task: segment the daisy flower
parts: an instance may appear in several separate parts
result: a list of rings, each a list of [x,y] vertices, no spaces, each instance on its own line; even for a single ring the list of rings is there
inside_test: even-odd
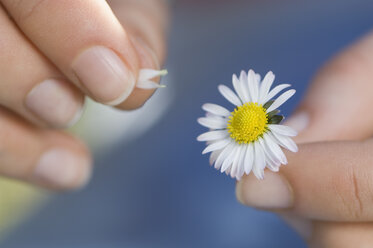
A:
[[[146,89],[164,88],[166,86],[164,85],[158,84],[151,80],[157,77],[164,76],[168,74],[167,70],[161,70],[145,69],[141,69],[139,72],[138,81],[136,85],[137,88]]]
[[[281,112],[277,108],[287,101],[295,93],[294,89],[287,90],[275,99],[272,99],[283,90],[289,87],[289,84],[281,84],[271,89],[275,77],[272,72],[268,72],[262,81],[260,75],[255,73],[252,69],[247,74],[243,70],[238,78],[234,73],[232,80],[234,91],[224,85],[219,85],[218,90],[235,108],[232,112],[221,106],[209,103],[203,105],[202,109],[206,111],[206,116],[198,119],[199,124],[210,129],[209,131],[198,136],[197,140],[202,141],[207,143],[207,147],[203,150],[202,155],[211,152],[210,159],[210,164],[219,170],[239,180],[244,174],[248,174],[252,171],[258,179],[263,179],[265,166],[273,171],[278,172],[281,164],[287,164],[287,160],[280,146],[285,148],[293,152],[297,152],[297,144],[290,138],[297,135],[296,131],[287,126],[278,124],[285,118],[277,113]]]

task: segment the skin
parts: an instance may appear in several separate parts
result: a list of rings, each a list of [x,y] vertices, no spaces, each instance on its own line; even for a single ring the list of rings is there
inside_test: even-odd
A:
[[[72,65],[79,54],[93,46],[109,47],[127,66],[136,79],[140,68],[159,69],[165,57],[165,34],[168,20],[166,0],[122,0],[100,1],[72,0],[57,1],[47,0],[0,0],[0,74],[0,140],[0,174],[49,188],[62,190],[79,188],[87,182],[92,168],[91,154],[82,142],[56,128],[69,126],[68,120],[59,120],[58,126],[37,116],[25,106],[27,96],[36,85],[47,79],[58,79],[60,89],[69,93],[69,100],[73,105],[82,107],[86,95],[101,102],[86,89],[76,77],[72,69]],[[78,159],[66,180],[62,181],[45,180],[35,175],[36,167],[44,153],[53,148],[61,149]],[[115,107],[120,109],[129,110],[141,107],[155,90],[143,90],[134,87],[127,99]],[[44,101],[42,105],[47,106],[50,102]]]
[[[84,95],[101,102],[106,103],[84,87],[72,69],[76,57],[91,46],[103,46],[114,50],[136,79],[140,68],[158,69],[165,57],[165,32],[167,25],[167,7],[164,0],[121,0],[103,1],[69,0],[60,1],[44,0],[0,0],[0,95],[0,174],[52,189],[74,189],[80,187],[88,180],[91,169],[90,153],[80,141],[61,131],[55,129],[57,124],[37,116],[25,107],[25,100],[31,89],[47,78],[59,79],[59,88],[69,93],[70,101],[78,106],[83,104]],[[315,78],[298,112],[308,113],[311,121],[295,140],[299,143],[299,153],[288,155],[289,164],[281,168],[280,175],[287,181],[292,190],[291,205],[285,209],[269,209],[279,214],[299,231],[312,247],[361,247],[373,243],[373,226],[370,222],[373,218],[372,204],[373,200],[373,173],[371,169],[373,144],[373,116],[371,112],[373,89],[373,34],[369,34],[334,58],[322,68]],[[55,148],[63,149],[83,161],[75,164],[74,175],[68,180],[56,182],[43,180],[35,176],[36,165],[46,150]],[[123,109],[134,109],[142,106],[152,94],[153,90],[142,90],[134,88],[127,99],[116,107]],[[242,181],[238,196],[244,204],[255,207],[255,202],[244,202],[241,195],[250,189],[244,186],[256,179],[247,176]],[[57,126],[68,126],[67,120],[60,119]]]
[[[373,212],[371,207],[373,203],[373,173],[372,169],[373,159],[372,155],[373,143],[373,116],[369,114],[371,108],[373,91],[373,33],[362,38],[336,56],[321,69],[314,79],[303,101],[294,115],[307,113],[309,117],[309,122],[307,126],[295,139],[299,146],[299,152],[294,154],[287,153],[289,164],[281,168],[278,174],[288,183],[291,190],[291,205],[284,208],[273,208],[259,207],[259,208],[277,213],[281,216],[301,234],[311,247],[369,247],[373,242],[373,226],[371,222],[373,218]],[[250,188],[261,185],[253,177],[247,176],[237,186],[237,196],[245,205],[257,207],[255,200],[245,201],[244,195],[250,194]],[[272,172],[266,171],[271,176]]]

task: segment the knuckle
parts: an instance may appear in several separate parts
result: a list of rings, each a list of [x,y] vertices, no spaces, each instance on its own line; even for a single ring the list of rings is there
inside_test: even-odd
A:
[[[344,170],[343,175],[339,174],[337,177],[333,178],[332,183],[333,188],[339,202],[337,211],[338,211],[340,216],[342,216],[347,220],[366,220],[367,218],[371,218],[372,212],[366,207],[373,203],[373,197],[365,197],[370,193],[372,186],[369,182],[369,178],[373,178],[373,173],[363,174],[361,173],[359,168],[355,163]]]
[[[19,23],[23,23],[35,14],[40,8],[42,6],[48,2],[50,1],[48,0],[20,0],[12,2],[13,6],[17,11],[15,15],[13,15],[14,20]]]

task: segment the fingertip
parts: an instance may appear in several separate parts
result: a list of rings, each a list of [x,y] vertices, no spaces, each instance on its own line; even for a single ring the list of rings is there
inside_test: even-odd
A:
[[[245,205],[257,208],[264,209],[285,209],[290,208],[293,204],[293,195],[290,184],[288,182],[283,176],[278,173],[266,171],[265,177],[260,181],[251,174],[242,178],[236,185],[236,194],[238,201]]]
[[[88,150],[82,147],[84,149],[73,149],[73,147],[69,147],[55,146],[48,149],[42,153],[34,168],[31,178],[32,182],[45,187],[55,190],[75,190],[80,189],[86,185],[91,177],[92,169],[92,160]]]

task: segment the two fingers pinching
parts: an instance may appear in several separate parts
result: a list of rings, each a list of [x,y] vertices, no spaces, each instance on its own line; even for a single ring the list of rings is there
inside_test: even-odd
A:
[[[90,154],[81,142],[62,132],[40,129],[36,126],[66,127],[74,123],[79,117],[84,104],[84,96],[87,95],[99,102],[116,106],[123,109],[139,108],[155,90],[135,88],[137,80],[142,77],[144,86],[154,86],[152,81],[158,74],[150,70],[145,76],[139,72],[141,68],[159,69],[159,64],[163,59],[163,51],[157,50],[163,46],[158,44],[163,42],[161,24],[156,27],[159,32],[155,31],[159,37],[147,37],[140,33],[141,27],[135,32],[130,24],[124,24],[137,17],[116,17],[106,1],[60,1],[38,0],[22,1],[0,0],[0,105],[0,135],[1,139],[0,174],[6,176],[57,189],[71,189],[81,186],[88,180],[91,169],[91,161]],[[124,5],[125,1],[117,1],[118,6]],[[121,15],[123,6],[116,14]]]
[[[110,8],[106,1],[59,1],[37,0],[24,1],[0,0],[5,10],[0,10],[0,22],[2,37],[0,49],[2,56],[0,60],[1,75],[3,79],[0,83],[0,88],[6,89],[7,95],[3,92],[0,96],[0,102],[35,123],[58,127],[67,126],[72,123],[79,117],[84,101],[83,95],[87,95],[99,102],[110,105],[117,105],[121,108],[129,109],[141,106],[152,93],[152,90],[135,89],[141,68],[159,69],[159,59],[154,50],[148,45],[148,41],[140,41],[143,37],[135,38],[131,37],[131,27],[127,30]],[[9,13],[12,20],[7,17]],[[17,98],[12,96],[18,94]]]

